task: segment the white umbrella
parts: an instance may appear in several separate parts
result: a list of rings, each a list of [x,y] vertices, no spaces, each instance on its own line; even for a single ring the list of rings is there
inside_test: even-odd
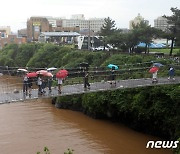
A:
[[[20,68],[16,71],[19,72],[28,72],[28,70]]]
[[[52,67],[50,68],[48,68],[47,71],[54,71],[58,68]]]

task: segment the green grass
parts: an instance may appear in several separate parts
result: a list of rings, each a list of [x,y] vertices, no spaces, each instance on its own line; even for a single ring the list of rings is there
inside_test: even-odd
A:
[[[167,54],[171,53],[170,52],[170,48],[167,48],[163,49],[150,49],[150,52],[161,52]],[[173,54],[178,54],[176,53],[180,52],[180,48],[176,48],[174,49],[173,50]]]

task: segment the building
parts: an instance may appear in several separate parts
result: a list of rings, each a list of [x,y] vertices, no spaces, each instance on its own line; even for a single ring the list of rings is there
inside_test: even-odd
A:
[[[22,29],[18,30],[18,37],[23,37],[27,38],[27,29],[25,28],[26,29]]]
[[[141,23],[140,22],[144,21],[147,25],[149,25],[149,21],[144,19],[139,13],[138,16],[134,18],[134,19],[129,22],[129,29],[133,29],[133,25],[137,25]]]
[[[52,27],[52,31],[55,32],[75,32],[79,33],[80,31],[80,27]]]
[[[10,26],[0,26],[0,30],[1,36],[5,37],[11,34],[11,30]]]
[[[88,20],[85,20],[85,18],[83,14],[75,14],[77,15],[72,15],[72,19],[59,18],[47,17],[31,17],[27,22],[27,41],[29,42],[34,41],[38,41],[38,38],[42,31],[43,32],[75,32],[79,33],[84,30],[87,31],[87,30],[93,32],[93,35],[100,31],[105,21],[104,20],[104,19],[93,18]]]
[[[78,20],[85,20],[84,14],[75,14],[71,16],[71,19]]]
[[[94,18],[92,18],[88,20],[82,19],[63,19],[62,22],[62,27],[79,27],[80,29],[81,30],[86,29],[90,29],[94,31],[96,33],[100,31],[101,29],[101,28],[105,22],[104,19]]]
[[[21,44],[26,43],[26,38],[21,37],[17,37],[17,35],[10,34],[10,36],[9,34],[6,38],[4,37],[0,37],[0,49],[1,49],[5,46],[9,44]]]
[[[51,25],[46,17],[31,17],[27,22],[27,41],[29,42],[34,41],[38,41],[38,38],[41,32],[48,32],[52,31],[52,25]]]
[[[154,27],[162,30],[163,31],[167,31],[167,30],[169,26],[168,22],[167,24],[167,19],[163,17],[158,17],[158,18],[154,20]]]
[[[56,44],[76,44],[77,42],[77,37],[81,35],[80,34],[76,32],[41,32],[41,35],[40,33],[38,41],[41,42],[50,42]]]

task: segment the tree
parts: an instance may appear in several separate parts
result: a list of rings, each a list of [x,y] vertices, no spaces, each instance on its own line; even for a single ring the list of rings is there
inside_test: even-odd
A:
[[[113,34],[116,30],[118,28],[115,28],[115,24],[116,25],[114,20],[110,19],[110,17],[104,19],[105,23],[104,24],[101,28],[101,30],[100,35],[103,36],[109,36]]]
[[[103,36],[103,40],[102,38],[104,46],[104,51],[105,49],[105,45],[107,44],[107,40],[109,40],[106,38],[114,34],[114,32],[118,29],[114,26],[116,26],[115,21],[111,19],[110,18],[110,17],[104,19],[105,22],[101,28],[101,30],[100,35]]]
[[[164,17],[169,21],[167,21],[169,25],[168,31],[169,29],[169,35],[171,39],[172,43],[171,41],[171,47],[169,55],[172,56],[173,49],[175,41],[176,39],[178,43],[178,40],[180,40],[180,10],[176,8],[171,8],[171,10],[173,14],[172,16],[168,16],[164,15],[163,17]]]
[[[146,44],[145,48],[145,52],[146,54],[148,50],[149,53],[149,46],[152,41],[152,39],[157,37],[160,36],[161,30],[155,29],[157,28],[152,27],[149,25],[147,25],[147,23],[143,21],[142,20],[139,24],[135,25],[133,25],[133,30],[131,31],[137,35],[135,35],[138,41],[139,39],[139,42],[144,42]]]

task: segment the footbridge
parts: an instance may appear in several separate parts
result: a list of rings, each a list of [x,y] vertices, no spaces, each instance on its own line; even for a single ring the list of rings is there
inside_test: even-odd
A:
[[[50,93],[48,89],[46,89],[46,93],[45,93],[42,95],[38,95],[38,89],[36,88],[31,90],[31,95],[27,94],[24,94],[22,90],[21,85],[13,84],[9,83],[3,84],[3,82],[1,83],[0,98],[0,104],[16,102],[30,100],[42,98],[50,98],[60,96],[78,94],[87,93],[92,92],[103,91],[119,89],[132,88],[140,87],[153,86],[161,85],[176,84],[180,84],[180,77],[176,77],[176,79],[174,80],[168,80],[166,76],[166,78],[159,78],[159,79],[158,83],[153,84],[151,78],[132,79],[124,80],[118,80],[116,81],[116,85],[112,84],[111,84],[107,81],[105,81],[90,83],[91,86],[90,89],[84,89],[84,88],[83,84],[64,85],[62,88],[62,93],[60,94],[59,95],[57,87],[52,87],[52,91]]]

